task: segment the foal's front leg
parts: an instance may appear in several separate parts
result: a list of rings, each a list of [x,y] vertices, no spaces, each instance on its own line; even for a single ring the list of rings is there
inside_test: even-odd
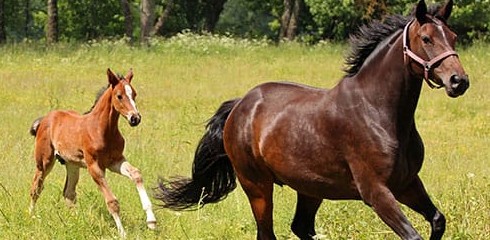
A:
[[[109,187],[105,178],[105,170],[101,169],[95,160],[94,162],[87,166],[87,168],[94,181],[95,181],[103,195],[109,211],[111,214],[116,224],[119,233],[122,238],[125,238],[126,235],[120,219],[119,212],[120,210],[118,201],[115,196],[111,191]]]
[[[143,184],[143,179],[140,170],[134,167],[128,162],[124,158],[124,160],[114,164],[108,168],[112,171],[118,173],[127,177],[131,179],[136,185],[137,190],[142,204],[143,209],[146,213],[147,217],[147,224],[148,228],[152,229],[156,229],[156,219],[154,214],[152,210],[152,204],[149,198],[145,188]]]

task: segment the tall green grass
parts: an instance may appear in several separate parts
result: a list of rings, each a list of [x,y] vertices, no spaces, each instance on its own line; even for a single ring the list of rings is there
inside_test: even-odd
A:
[[[53,109],[72,109],[83,113],[91,107],[96,92],[107,83],[105,72],[108,67],[123,74],[131,67],[134,71],[133,85],[139,95],[136,100],[142,115],[142,124],[132,129],[124,120],[119,123],[127,142],[125,155],[132,164],[141,169],[148,190],[155,186],[158,176],[189,175],[195,147],[204,130],[204,123],[224,100],[241,96],[258,83],[274,80],[288,80],[326,88],[334,86],[342,76],[343,57],[348,46],[327,43],[316,46],[304,46],[296,44],[273,46],[263,41],[246,41],[223,38],[182,35],[170,40],[152,42],[150,47],[131,47],[122,42],[93,42],[82,45],[58,45],[48,47],[34,44],[20,44],[0,47],[0,185],[0,239],[112,239],[118,237],[113,221],[106,209],[103,198],[87,173],[83,169],[78,187],[78,203],[76,209],[67,209],[62,198],[65,174],[64,167],[58,163],[48,177],[34,217],[28,216],[29,190],[35,166],[33,156],[34,139],[27,132],[33,120]],[[447,218],[446,239],[490,239],[490,186],[488,160],[490,153],[489,102],[490,76],[486,66],[490,58],[490,47],[482,44],[460,51],[460,57],[471,79],[471,87],[463,97],[450,100],[442,90],[432,90],[424,86],[416,116],[419,130],[426,144],[426,161],[420,174],[433,200]],[[129,179],[107,172],[107,178],[112,189],[120,201],[122,220],[130,239],[254,239],[256,230],[249,204],[240,187],[220,203],[193,212],[175,212],[167,210],[156,210],[159,228],[155,231],[146,230],[145,218],[135,187]],[[351,201],[325,201],[318,213],[316,227],[322,239],[398,239],[364,203]],[[295,193],[287,187],[275,187],[274,229],[279,239],[295,239],[289,228],[294,213]],[[403,207],[408,217],[420,233],[427,238],[429,234],[429,225],[417,214]]]

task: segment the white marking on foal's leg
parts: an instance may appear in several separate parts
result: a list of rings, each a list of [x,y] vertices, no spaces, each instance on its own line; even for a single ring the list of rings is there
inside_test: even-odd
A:
[[[118,172],[123,175],[126,176],[135,182],[136,186],[142,205],[143,209],[146,213],[147,217],[147,222],[148,228],[152,229],[156,229],[156,219],[154,214],[152,210],[152,204],[149,198],[145,188],[143,184],[143,179],[139,170],[131,165],[128,161],[123,161],[119,166],[115,166],[115,172]]]
[[[119,234],[121,237],[121,238],[125,238],[126,236],[126,234],[121,221],[119,215],[117,213],[113,213],[112,215],[117,227]]]

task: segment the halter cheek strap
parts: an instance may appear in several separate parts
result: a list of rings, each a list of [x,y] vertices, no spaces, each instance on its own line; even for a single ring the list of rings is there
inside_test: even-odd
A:
[[[450,56],[459,56],[454,50],[449,50],[443,53],[428,61],[425,60],[418,56],[412,51],[410,49],[408,45],[408,30],[410,26],[415,20],[411,20],[405,27],[403,33],[403,44],[404,60],[407,64],[409,60],[408,58],[412,59],[416,62],[423,66],[424,70],[424,79],[431,88],[440,88],[444,86],[439,84],[435,85],[429,78],[429,73],[433,66],[438,63],[442,61],[446,58]]]

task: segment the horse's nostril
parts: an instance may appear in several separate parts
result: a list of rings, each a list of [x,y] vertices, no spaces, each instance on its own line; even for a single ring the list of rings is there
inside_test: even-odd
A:
[[[459,84],[461,82],[461,78],[457,75],[452,75],[450,79],[450,83],[453,84]]]
[[[130,124],[130,125],[134,126],[139,124],[141,120],[141,118],[137,115],[132,115],[129,120]]]

